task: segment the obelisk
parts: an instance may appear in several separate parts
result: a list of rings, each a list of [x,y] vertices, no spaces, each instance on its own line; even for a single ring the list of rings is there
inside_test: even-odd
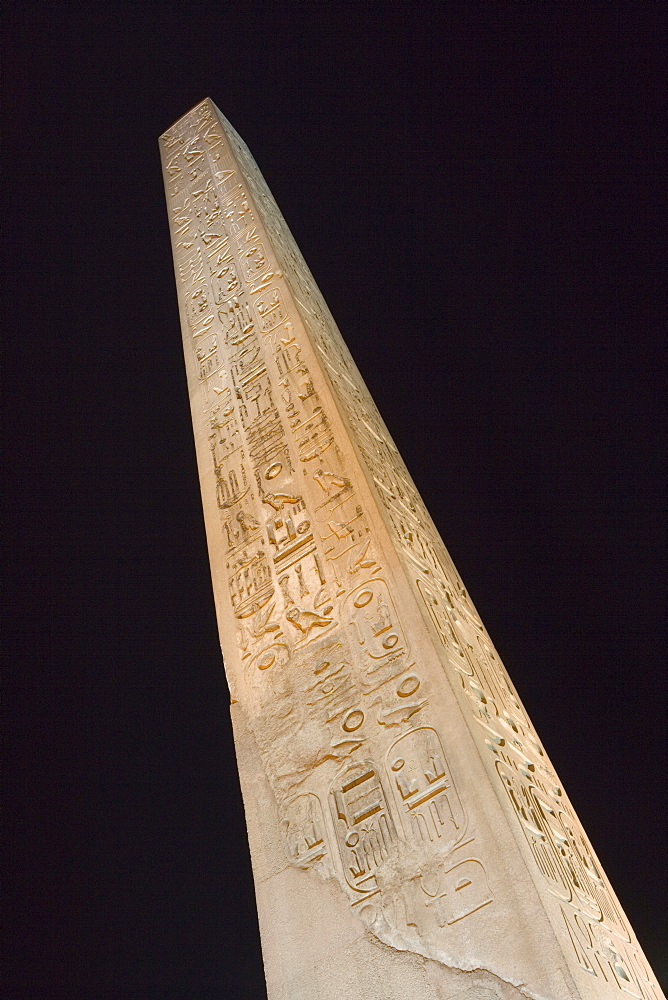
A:
[[[212,575],[252,857],[269,1000],[563,1000],[632,997],[657,1000],[662,994],[542,745],[263,178],[244,143],[208,98],[163,133],[161,145],[186,364]]]

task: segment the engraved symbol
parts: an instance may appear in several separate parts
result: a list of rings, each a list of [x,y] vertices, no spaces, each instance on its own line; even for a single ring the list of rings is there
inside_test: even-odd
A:
[[[285,603],[288,604],[294,603],[290,593],[289,584],[289,577],[287,574],[280,577],[278,582],[282,592]]]
[[[236,519],[244,533],[249,533],[258,528],[259,528],[259,523],[254,516],[247,511],[241,510],[236,515]]]
[[[263,670],[267,669],[276,663],[276,657],[273,651],[268,651],[259,656],[256,662],[258,669]]]
[[[313,478],[323,490],[327,494],[333,486],[341,489],[350,486],[350,480],[346,478],[321,470],[313,474]]]
[[[416,702],[408,703],[395,708],[389,708],[381,709],[378,714],[378,720],[379,725],[392,727],[408,721],[424,707],[426,700]]]
[[[256,668],[260,670],[266,670],[275,666],[280,668],[286,665],[289,659],[289,651],[287,645],[280,643],[274,643],[257,654],[250,662],[251,668]]]
[[[297,496],[292,496],[285,493],[264,493],[262,497],[262,502],[267,504],[274,508],[277,511],[281,511],[286,503],[293,505],[296,505],[302,502],[302,498]]]
[[[269,606],[257,612],[252,623],[246,626],[252,638],[259,639],[266,633],[278,631],[281,626],[276,622],[269,621],[275,609],[275,601]]]
[[[315,394],[315,390],[313,382],[309,378],[309,380],[303,383],[304,389],[304,393],[298,393],[298,396],[301,401],[304,402],[309,398]]]
[[[555,895],[571,903],[584,915],[597,921],[603,921],[618,934],[628,940],[628,934],[623,916],[617,909],[598,871],[585,838],[577,828],[577,822],[564,811],[566,804],[560,801],[557,794],[551,801],[537,785],[535,774],[527,767],[511,762],[497,760],[496,766],[519,820],[536,863],[547,880],[550,891]]]
[[[256,294],[269,286],[275,278],[279,278],[283,277],[282,272],[273,272],[269,271],[261,276],[256,284],[252,285],[249,290],[251,295]]]
[[[301,565],[297,564],[295,567],[295,571],[298,581],[300,593],[300,597],[308,596],[310,592],[305,582]],[[306,522],[306,527],[308,527],[308,522]],[[303,527],[303,524],[298,527]]]
[[[355,607],[360,608],[364,607],[370,603],[373,598],[373,591],[369,590],[364,590],[359,592],[353,603]]]
[[[380,579],[374,579],[356,589],[346,600],[350,614],[350,622],[360,646],[364,646],[366,655],[380,666],[381,661],[394,660],[401,653],[406,651],[407,646],[386,582]]]
[[[271,331],[286,318],[286,311],[278,288],[273,288],[256,301],[257,311],[260,317],[259,327],[263,333]]]
[[[187,162],[190,163],[198,157],[203,155],[204,151],[202,148],[198,148],[199,142],[199,136],[196,136],[188,142],[184,150],[183,155]]]
[[[300,868],[306,868],[315,862],[323,859],[327,853],[327,847],[325,839],[325,828],[320,801],[314,793],[308,793],[297,797],[288,807],[287,814],[282,823],[287,842],[289,856],[292,862]]]
[[[294,428],[297,439],[301,462],[308,462],[321,455],[334,443],[334,437],[327,416],[321,406],[316,406],[313,410],[312,414]]]
[[[443,868],[429,876],[423,875],[420,879],[420,887],[428,899],[425,905],[435,907],[438,922],[441,927],[455,923],[493,901],[489,888],[484,867],[478,859],[469,859],[444,872]],[[435,876],[434,882],[430,881]]]
[[[375,871],[382,862],[388,858],[392,842],[396,839],[396,831],[389,811],[381,782],[373,764],[365,762],[352,765],[341,775],[332,790],[334,821],[346,880],[353,889],[364,894],[377,892]]]
[[[282,464],[279,462],[275,462],[266,469],[265,473],[265,477],[268,481],[277,477],[282,470]]]
[[[319,627],[326,627],[332,623],[334,619],[325,616],[333,610],[331,605],[325,609],[325,615],[320,615],[310,611],[293,607],[286,612],[286,618],[293,626],[304,634],[308,633],[311,629]]]
[[[397,694],[401,697],[409,697],[417,691],[420,686],[420,680],[418,676],[414,674],[411,674],[404,678],[398,686],[397,689]]]
[[[239,347],[251,338],[254,326],[247,303],[241,302],[235,295],[231,300],[218,310],[218,317],[222,325],[225,337],[225,342],[232,347]]]
[[[350,574],[353,575],[361,570],[365,569],[376,571],[381,568],[374,559],[368,557],[368,553],[371,543],[369,539],[365,544],[361,554],[356,560],[350,569]]]
[[[235,469],[229,469],[226,473],[222,471],[220,466],[216,466],[217,484],[217,500],[219,508],[226,509],[233,506],[246,496],[250,488],[247,484],[245,469],[241,466],[241,473],[242,483],[240,486]]]
[[[353,709],[346,714],[342,723],[342,728],[347,732],[353,732],[360,728],[364,721],[364,713],[358,709]]]
[[[229,579],[230,595],[236,618],[249,618],[270,602],[273,595],[273,587],[271,571],[264,550],[256,550],[251,556],[246,548],[231,567],[231,574]]]
[[[647,1000],[656,1000],[657,996],[651,977],[651,972],[636,949],[629,945],[628,941],[614,941],[603,925],[569,909],[562,904],[562,913],[569,936],[578,961],[581,967],[591,974],[613,982],[626,993],[637,998]]]
[[[328,527],[333,534],[340,540],[346,539],[348,536],[353,534],[353,529],[348,525],[340,522],[328,521]]]
[[[229,518],[224,522],[223,526],[227,535],[229,550],[237,548],[248,540],[250,535],[259,528],[259,523],[251,513],[240,509],[236,515],[235,519],[239,527],[235,529],[233,520]]]
[[[280,338],[281,344],[286,347],[295,342],[295,339],[293,331],[293,324],[289,321],[284,324],[286,334],[288,339],[285,339],[282,335]]]
[[[464,837],[465,815],[447,765],[439,737],[435,730],[428,727],[422,727],[405,734],[397,739],[388,752],[387,760],[397,803],[402,813],[406,832],[425,842],[437,844],[441,849],[451,849]]]

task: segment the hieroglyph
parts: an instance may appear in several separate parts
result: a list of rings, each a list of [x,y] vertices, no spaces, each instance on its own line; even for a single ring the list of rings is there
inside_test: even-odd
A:
[[[525,995],[539,995],[517,958],[506,976],[499,946],[511,913],[524,905],[499,862],[507,840],[528,872],[563,964],[563,996],[627,996],[656,1000],[661,994],[549,760],[260,172],[244,144],[208,99],[163,134],[161,144],[188,375],[223,652],[232,696],[245,715],[276,803],[276,828],[287,862],[313,877],[337,881],[365,932],[385,944],[460,968],[489,968],[509,983],[521,979]],[[527,922],[532,923],[536,903],[527,902]]]

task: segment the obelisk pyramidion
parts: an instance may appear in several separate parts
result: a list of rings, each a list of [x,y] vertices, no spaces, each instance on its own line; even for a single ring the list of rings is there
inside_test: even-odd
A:
[[[269,1000],[461,1000],[661,997],[660,990],[552,766],[316,285],[247,147],[208,98],[160,137],[191,405],[215,597],[250,841]]]

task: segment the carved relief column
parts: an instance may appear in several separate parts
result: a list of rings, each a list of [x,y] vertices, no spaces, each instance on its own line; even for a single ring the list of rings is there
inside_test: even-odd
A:
[[[221,642],[228,680],[254,873],[270,1000],[550,998],[658,998],[662,995],[542,746],[269,191],[245,145],[210,100],[203,101],[160,137],[195,437]]]

